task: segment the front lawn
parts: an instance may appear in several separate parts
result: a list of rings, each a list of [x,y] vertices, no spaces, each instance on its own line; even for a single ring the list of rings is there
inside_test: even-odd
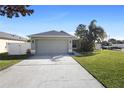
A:
[[[93,53],[83,54],[79,56],[74,56],[73,58],[79,62],[79,64],[80,64],[88,71],[99,81],[105,86],[110,88],[114,87],[115,88],[124,88],[124,52],[119,51],[103,50],[99,50],[101,51],[97,51]]]
[[[7,55],[7,53],[3,53],[1,54],[0,55],[0,70],[2,70],[11,66],[17,63],[26,58],[27,58],[27,55],[23,55],[11,56]]]

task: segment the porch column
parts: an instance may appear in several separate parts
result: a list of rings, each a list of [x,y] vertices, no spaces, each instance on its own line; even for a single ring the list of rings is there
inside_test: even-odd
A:
[[[72,53],[72,39],[69,39],[68,42],[68,52],[71,53]]]

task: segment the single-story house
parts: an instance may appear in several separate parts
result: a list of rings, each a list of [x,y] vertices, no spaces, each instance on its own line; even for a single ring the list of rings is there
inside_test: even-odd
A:
[[[27,41],[28,40],[24,38],[19,36],[7,33],[3,32],[0,32],[0,53],[7,52],[7,44],[10,43],[23,43]]]
[[[31,43],[31,49],[36,51],[34,52],[37,54],[45,55],[48,54],[63,54],[72,53],[72,40],[76,39],[75,38],[75,37],[63,31],[57,31],[54,30],[46,32],[30,35],[29,37],[30,37],[32,42]]]

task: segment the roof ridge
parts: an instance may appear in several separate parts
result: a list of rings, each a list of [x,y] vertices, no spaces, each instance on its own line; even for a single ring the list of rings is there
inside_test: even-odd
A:
[[[44,32],[35,34],[29,35],[29,37],[32,36],[58,36],[56,35],[61,36],[73,36],[68,33],[62,30],[60,31],[55,30],[51,30],[51,31]]]

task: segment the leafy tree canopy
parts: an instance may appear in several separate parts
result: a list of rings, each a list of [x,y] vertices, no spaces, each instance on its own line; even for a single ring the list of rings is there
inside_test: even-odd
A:
[[[111,44],[116,44],[117,42],[117,40],[113,38],[112,38],[107,41],[113,43]]]
[[[32,9],[28,9],[29,5],[0,5],[0,14],[1,16],[5,16],[9,18],[18,17],[20,17],[20,15],[23,16],[29,15],[30,16],[34,11]]]
[[[96,20],[92,20],[90,23],[90,25],[88,26],[81,24],[79,24],[75,32],[75,35],[80,38],[81,41],[82,39],[81,44],[81,50],[86,51],[93,51],[95,46],[95,42],[97,41],[98,42],[102,42],[107,36],[106,32],[104,30],[101,26],[97,26],[96,23],[97,21]]]

